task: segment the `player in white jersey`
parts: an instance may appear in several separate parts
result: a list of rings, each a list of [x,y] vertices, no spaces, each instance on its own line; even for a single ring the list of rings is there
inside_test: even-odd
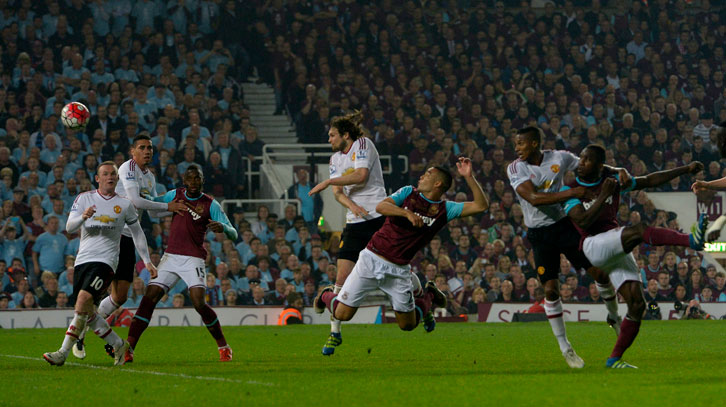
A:
[[[156,269],[151,262],[145,236],[138,221],[138,214],[130,201],[116,194],[115,189],[118,182],[118,171],[114,163],[109,161],[100,164],[95,178],[99,186],[97,190],[80,194],[72,206],[65,229],[70,233],[74,233],[80,229],[80,244],[74,267],[74,293],[77,297],[75,305],[75,314],[66,333],[62,346],[58,351],[45,353],[42,357],[52,365],[63,365],[71,349],[87,326],[97,335],[108,343],[115,352],[115,365],[124,365],[124,355],[130,346],[112,330],[104,318],[95,311],[95,306],[106,291],[114,275],[114,271],[119,261],[119,247],[122,231],[126,225],[130,228],[133,240],[152,277],[156,277]]]
[[[130,150],[132,158],[121,165],[119,172],[120,181],[116,186],[115,193],[131,201],[137,210],[140,219],[144,210],[149,210],[151,216],[158,216],[168,212],[176,212],[184,210],[184,205],[178,202],[163,203],[145,199],[144,196],[157,197],[155,176],[147,167],[153,157],[153,149],[150,137],[146,135],[139,135],[134,140]],[[130,285],[133,280],[136,260],[136,255],[130,229],[125,227],[121,238],[118,263],[111,285],[111,295],[101,301],[98,312],[104,319],[126,302]],[[85,351],[83,342],[85,331],[73,348],[73,352],[76,357],[85,358]],[[111,349],[107,346],[107,351],[112,355]]]
[[[511,185],[518,197],[524,214],[524,222],[528,229],[527,238],[533,247],[536,269],[545,290],[545,311],[562,353],[571,368],[583,368],[584,362],[575,352],[567,338],[559,292],[559,279],[560,254],[564,254],[575,268],[589,270],[592,266],[579,248],[580,236],[570,220],[566,218],[561,204],[572,198],[581,198],[586,190],[580,187],[561,191],[564,175],[569,171],[575,171],[580,158],[569,152],[565,151],[540,150],[543,138],[542,131],[536,127],[527,127],[520,130],[515,137],[515,149],[519,157],[508,166],[507,173]],[[617,169],[621,174],[621,182],[630,182],[630,177],[625,170]]]
[[[376,212],[376,206],[387,197],[378,153],[372,141],[365,137],[360,126],[361,113],[358,112],[341,117],[337,117],[332,120],[328,140],[335,154],[330,159],[330,178],[318,184],[309,192],[310,196],[332,186],[335,199],[347,209],[346,225],[341,237],[340,249],[337,264],[337,275],[333,292],[338,293],[356,263],[359,254],[366,246],[375,232],[382,227],[385,217]],[[337,347],[343,342],[340,330],[340,321],[331,317],[331,332],[322,350],[323,355],[332,355]]]

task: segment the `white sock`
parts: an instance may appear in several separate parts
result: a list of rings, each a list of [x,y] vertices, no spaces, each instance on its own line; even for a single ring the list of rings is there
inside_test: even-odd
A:
[[[619,316],[618,311],[617,296],[614,289],[614,287],[611,282],[604,286],[599,283],[596,283],[598,290],[606,305],[608,312],[609,316],[613,319],[617,320],[618,316]]]
[[[96,313],[89,319],[88,323],[90,328],[97,336],[105,341],[116,349],[123,343],[122,339],[113,331],[107,322],[100,314]]]
[[[559,298],[552,302],[545,299],[545,303],[544,308],[553,332],[558,342],[561,352],[564,352],[571,347],[566,335],[566,330],[563,317],[563,312],[561,300]]]
[[[331,314],[331,333],[340,333],[341,331],[341,321],[334,318],[333,314]],[[342,288],[342,286],[337,284],[335,284],[333,292],[336,294],[338,294]]]
[[[411,279],[413,286],[413,293],[414,297],[419,298],[417,297],[422,297],[424,293],[420,280],[416,274],[412,272],[411,275]]]
[[[114,311],[120,307],[120,305],[116,304],[111,297],[112,296],[108,296],[102,300],[98,308],[97,313],[104,319],[111,315]]]
[[[80,335],[85,329],[88,319],[88,315],[85,313],[80,313],[76,312],[74,317],[70,324],[61,347],[59,350],[67,355],[72,347],[76,342],[79,339]]]

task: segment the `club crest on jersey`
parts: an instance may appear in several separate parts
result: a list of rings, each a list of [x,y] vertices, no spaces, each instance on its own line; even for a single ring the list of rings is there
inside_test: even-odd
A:
[[[355,161],[356,157],[356,153],[354,151],[351,157],[351,161]]]
[[[200,204],[195,208],[195,211],[198,213],[202,213],[204,210],[204,206]]]
[[[436,215],[437,214],[439,209],[439,205],[437,204],[432,204],[428,209],[428,214],[432,216]]]
[[[95,220],[105,224],[108,224],[113,222],[117,219],[106,215],[100,215],[102,216],[97,216],[93,217],[93,220]]]
[[[554,173],[558,173],[560,169],[560,166],[557,164],[553,164],[551,167],[551,171]]]
[[[115,205],[113,209],[116,214],[119,214],[121,211],[122,210],[120,206],[116,205]]]

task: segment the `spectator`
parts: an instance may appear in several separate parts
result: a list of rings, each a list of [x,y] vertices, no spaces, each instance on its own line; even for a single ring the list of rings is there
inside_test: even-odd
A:
[[[49,270],[55,273],[60,273],[64,268],[64,257],[66,253],[66,247],[68,243],[68,239],[64,235],[59,233],[59,222],[58,218],[54,216],[50,216],[47,221],[46,232],[42,233],[36,240],[33,246],[33,264],[37,274],[39,270]]]
[[[287,195],[288,199],[296,199],[300,201],[300,205],[302,216],[307,225],[314,230],[316,230],[317,223],[322,213],[323,207],[323,202],[320,194],[316,194],[312,197],[308,194],[311,188],[309,180],[309,174],[307,170],[299,167],[295,172],[297,180],[287,191]],[[287,216],[287,208],[286,213]]]

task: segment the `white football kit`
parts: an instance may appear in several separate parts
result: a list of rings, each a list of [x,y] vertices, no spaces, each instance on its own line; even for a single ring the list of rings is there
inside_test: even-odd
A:
[[[413,295],[413,285],[412,280],[411,265],[399,265],[386,260],[366,248],[361,253],[353,269],[340,290],[337,300],[350,307],[359,308],[364,300],[372,291],[381,290],[390,297],[393,310],[397,312],[405,313],[413,311],[415,307]]]
[[[158,212],[163,212],[167,210],[167,204],[162,202],[154,202],[143,198],[144,194],[151,197],[157,197],[155,175],[147,168],[144,172],[132,158],[122,164],[119,170],[119,182],[116,188],[116,193],[122,197],[129,199],[135,205],[140,219],[143,214],[144,210],[148,210],[153,211],[155,216],[158,216]],[[127,227],[123,232],[124,236],[130,237],[132,235]]]
[[[641,281],[641,274],[636,261],[632,253],[625,253],[622,243],[621,237],[624,227],[618,227],[599,234],[587,237],[583,242],[583,252],[592,265],[599,268],[608,274],[616,293],[625,281]]]
[[[379,155],[372,141],[363,136],[354,141],[347,153],[340,151],[331,156],[329,168],[331,179],[347,175],[359,168],[369,168],[368,180],[361,184],[344,186],[344,193],[355,203],[367,211],[369,215],[365,218],[354,215],[349,209],[346,215],[346,223],[358,223],[377,218],[383,216],[375,211],[376,206],[387,197],[385,189]]]
[[[71,209],[67,225],[67,231],[72,234],[80,228],[80,242],[79,249],[75,262],[75,266],[91,262],[101,262],[109,265],[115,271],[119,260],[119,244],[123,229],[129,225],[133,225],[134,241],[137,245],[137,239],[144,242],[139,248],[145,263],[150,262],[145,238],[138,222],[138,214],[130,201],[116,194],[110,197],[101,195],[99,191],[95,190],[78,195]],[[86,209],[95,205],[95,214],[84,222],[82,215]],[[138,233],[142,234],[139,239]]]
[[[579,158],[568,151],[554,150],[544,150],[542,162],[539,166],[532,165],[520,159],[513,161],[507,168],[507,174],[511,185],[517,195],[524,214],[524,223],[529,228],[537,228],[552,225],[566,216],[561,204],[542,205],[535,207],[516,193],[517,187],[528,180],[534,184],[536,191],[547,193],[559,192],[562,187],[564,175],[569,171],[575,171],[579,162]]]

